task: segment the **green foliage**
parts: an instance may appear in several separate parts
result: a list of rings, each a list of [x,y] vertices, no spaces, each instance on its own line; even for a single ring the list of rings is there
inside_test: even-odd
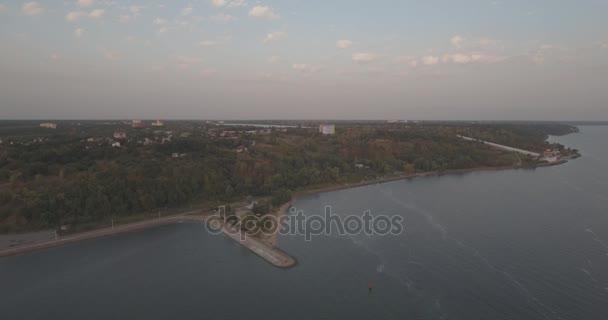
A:
[[[120,149],[110,146],[112,134],[121,123],[109,125],[84,122],[78,125],[71,122],[61,123],[56,131],[41,130],[35,123],[10,122],[0,123],[0,137],[4,142],[0,147],[0,224],[3,230],[53,228],[63,224],[83,224],[183,205],[194,200],[215,201],[270,196],[270,200],[261,202],[252,209],[255,214],[263,215],[292,199],[292,192],[306,187],[364,180],[404,173],[513,165],[516,161],[512,154],[458,138],[459,134],[535,151],[554,146],[565,153],[572,152],[559,145],[550,145],[545,142],[546,134],[563,134],[575,131],[573,127],[556,124],[468,124],[462,123],[397,126],[356,124],[340,128],[339,134],[328,136],[319,135],[315,129],[289,129],[286,133],[275,129],[269,134],[250,134],[244,132],[255,128],[204,127],[201,123],[182,121],[158,132],[152,129],[127,130],[128,138]],[[241,131],[232,138],[211,138],[209,132],[224,130]],[[171,143],[161,143],[166,131],[173,131]],[[247,151],[240,153],[233,151],[239,146],[247,146]],[[142,145],[144,138],[155,142],[149,145]],[[522,157],[523,163],[533,163],[532,159]],[[97,142],[86,141],[92,137],[100,138]],[[173,153],[186,156],[173,158]],[[182,137],[179,132],[189,133]]]
[[[292,196],[292,192],[288,190],[284,189],[281,189],[276,192],[272,195],[271,202],[272,206],[279,206],[290,201]]]

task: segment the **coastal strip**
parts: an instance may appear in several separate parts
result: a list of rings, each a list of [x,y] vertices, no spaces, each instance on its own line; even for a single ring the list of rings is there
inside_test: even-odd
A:
[[[306,195],[311,195],[328,192],[354,188],[397,181],[417,178],[422,177],[437,177],[447,175],[454,175],[463,174],[486,171],[497,171],[523,169],[528,170],[544,167],[548,167],[560,165],[566,163],[569,159],[564,159],[556,162],[546,163],[539,163],[534,165],[524,166],[512,166],[514,165],[495,167],[480,167],[464,169],[457,169],[437,171],[431,171],[400,175],[369,180],[365,180],[358,182],[350,183],[346,183],[311,189],[306,189],[295,192],[290,202],[293,203],[298,197]]]
[[[206,223],[210,215],[202,215],[196,211],[192,211],[169,217],[145,221],[80,233],[54,240],[27,244],[2,250],[0,250],[0,257],[15,255],[59,246],[80,241],[126,232],[136,231],[158,226],[186,221]],[[455,174],[461,174],[480,171],[492,171],[514,169],[533,169],[539,167],[553,166],[565,163],[567,159],[552,163],[544,163],[526,167],[516,166],[494,167],[485,167],[455,170],[435,171],[380,178],[353,183],[347,183],[314,189],[304,190],[294,193],[290,201],[282,205],[276,213],[278,217],[284,216],[295,201],[301,196],[341,190],[407,179]],[[279,249],[277,243],[276,234],[274,239],[257,239],[252,236],[247,236],[243,241],[237,232],[229,232],[224,227],[224,234],[245,247],[275,267],[284,268],[289,268],[297,265],[297,259]]]
[[[193,212],[186,213],[169,217],[133,223],[115,227],[104,228],[102,229],[80,233],[48,241],[27,244],[6,249],[0,251],[0,257],[8,256],[26,253],[38,250],[61,246],[67,244],[90,239],[126,232],[136,231],[162,225],[170,224],[188,220],[193,221],[205,221],[205,217],[199,216],[187,215],[193,213]]]
[[[193,211],[174,216],[129,224],[112,228],[106,228],[98,230],[80,233],[73,235],[53,240],[35,243],[31,243],[7,249],[0,251],[0,257],[10,256],[27,253],[34,251],[56,247],[85,240],[97,238],[127,232],[137,231],[158,226],[176,223],[185,221],[190,222],[200,222],[204,223],[212,216],[196,215],[199,212]],[[232,227],[225,225],[223,230],[225,235],[247,248],[267,262],[276,267],[283,268],[289,268],[297,265],[297,260],[293,257],[281,250],[273,246],[268,245],[250,236],[240,239],[240,233],[236,232],[228,232],[227,228]]]

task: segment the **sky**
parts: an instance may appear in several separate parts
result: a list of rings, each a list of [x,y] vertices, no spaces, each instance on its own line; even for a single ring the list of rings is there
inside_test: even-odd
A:
[[[608,120],[608,0],[557,0],[545,1],[495,0],[427,1],[387,0],[192,0],[113,1],[109,0],[44,0],[34,1],[0,0],[0,119],[349,119],[466,120]]]

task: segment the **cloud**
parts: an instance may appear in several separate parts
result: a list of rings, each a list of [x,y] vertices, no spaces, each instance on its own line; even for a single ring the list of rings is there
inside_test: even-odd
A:
[[[193,56],[189,56],[181,55],[176,57],[176,60],[179,66],[183,68],[195,65],[199,65],[199,64],[203,63],[203,59],[199,57]]]
[[[93,0],[78,0],[76,3],[77,6],[80,7],[89,7],[93,5],[95,1]]]
[[[409,65],[411,67],[417,67],[419,62],[418,61],[415,57],[407,56],[399,56],[401,57],[397,57],[395,60],[396,63]]]
[[[61,56],[59,54],[55,53],[54,53],[50,56],[51,60],[56,61],[61,59]]]
[[[429,66],[431,65],[435,65],[439,63],[439,57],[427,55],[427,56],[422,57],[421,60],[422,64]]]
[[[247,6],[247,2],[244,0],[232,0],[234,1],[230,1],[227,6],[229,8],[243,7]]]
[[[78,38],[80,38],[85,35],[85,30],[82,28],[76,28],[78,29],[74,30],[74,36]]]
[[[352,54],[352,61],[360,63],[368,63],[373,62],[378,60],[382,57],[378,55],[373,53],[356,53]]]
[[[455,46],[458,47],[459,47],[465,42],[465,38],[461,36],[457,35],[450,39],[450,43]]]
[[[544,63],[548,60],[553,60],[557,59],[562,61],[567,60],[571,60],[571,56],[564,57],[564,53],[569,55],[572,51],[568,48],[563,46],[558,45],[546,44],[540,44],[537,48],[530,50],[527,55],[530,60],[534,63],[539,65]]]
[[[286,62],[286,59],[282,57],[278,56],[271,56],[268,60],[269,63],[273,63],[273,64]]]
[[[497,40],[485,38],[483,38],[479,40],[479,46],[483,48],[488,48],[495,47],[499,45],[499,41]]]
[[[268,33],[263,41],[265,43],[282,40],[286,38],[287,38],[287,33],[283,32],[271,32],[269,33]]]
[[[105,10],[101,9],[96,9],[92,11],[91,11],[88,16],[95,19],[102,18],[105,14]]]
[[[133,15],[138,16],[145,7],[141,6],[131,6],[130,5],[129,10]]]
[[[353,44],[354,43],[350,40],[338,40],[336,43],[336,47],[340,49],[345,49],[350,48]]]
[[[210,2],[211,6],[216,7],[222,7],[226,5],[226,1],[224,0],[211,0]]]
[[[0,4],[0,13],[4,12],[6,10],[6,6],[4,4]]]
[[[271,19],[280,18],[277,14],[276,15],[272,9],[266,6],[254,6],[249,12],[249,16],[263,18]]]
[[[193,8],[191,7],[186,7],[181,10],[181,14],[184,16],[187,16],[192,14],[193,10]]]
[[[74,22],[78,20],[82,17],[86,15],[86,13],[81,11],[74,11],[72,12],[68,12],[65,17],[65,20],[69,22]]]
[[[220,13],[210,17],[210,20],[214,22],[221,23],[227,23],[233,21],[235,21],[237,18],[231,15],[222,13]]]
[[[169,22],[165,19],[159,18],[155,18],[157,19],[154,19],[153,23],[156,25],[165,25]]]
[[[209,47],[214,46],[217,44],[213,41],[206,41],[208,40],[199,42],[199,45],[203,47]]]
[[[103,52],[104,58],[107,60],[113,61],[117,61],[121,59],[120,53],[119,52],[107,49],[104,49]]]
[[[292,67],[292,69],[297,71],[301,73],[305,73],[307,74],[314,73],[318,71],[319,71],[319,67],[307,64],[293,64]]]
[[[76,11],[68,12],[65,17],[65,20],[69,22],[74,22],[79,20],[82,18],[86,17],[94,19],[98,19],[103,17],[105,14],[105,10],[101,9],[96,9],[91,11],[91,12],[87,14],[86,12],[82,11]]]
[[[33,1],[35,2],[29,2],[24,4],[21,9],[23,14],[30,16],[37,16],[43,14],[45,10],[44,9],[40,4],[40,3]]]
[[[494,63],[498,63],[506,60],[507,58],[503,56],[486,55],[479,53],[470,53],[466,54],[458,53],[456,54],[450,54],[442,56],[442,62],[447,63],[463,64],[478,63],[490,64]]]

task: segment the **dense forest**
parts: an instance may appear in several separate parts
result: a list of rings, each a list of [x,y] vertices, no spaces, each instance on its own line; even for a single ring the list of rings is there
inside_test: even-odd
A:
[[[274,197],[276,204],[288,200],[291,192],[309,187],[374,179],[408,173],[482,167],[533,166],[538,160],[495,149],[482,144],[461,139],[459,134],[535,151],[551,148],[572,152],[562,146],[551,146],[545,141],[548,134],[565,134],[576,132],[576,128],[568,125],[544,123],[513,123],[509,124],[471,123],[339,123],[335,135],[321,135],[313,125],[278,128],[221,125],[202,121],[182,121],[168,122],[162,127],[131,128],[130,122],[58,122],[56,129],[40,128],[38,122],[0,122],[0,232],[14,232],[88,223],[179,206],[196,201],[219,202],[252,197]],[[116,131],[127,135],[115,137]]]

